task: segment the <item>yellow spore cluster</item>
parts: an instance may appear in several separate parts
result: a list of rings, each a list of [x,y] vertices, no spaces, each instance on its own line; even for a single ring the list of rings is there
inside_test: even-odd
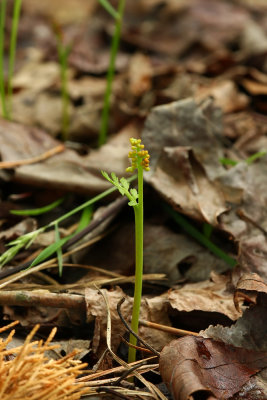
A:
[[[132,149],[129,153],[128,156],[131,161],[132,165],[125,170],[128,172],[132,172],[136,169],[138,169],[139,164],[145,171],[149,171],[150,170],[149,165],[149,160],[150,156],[147,150],[144,150],[144,146],[141,142],[141,139],[130,138],[131,148]]]

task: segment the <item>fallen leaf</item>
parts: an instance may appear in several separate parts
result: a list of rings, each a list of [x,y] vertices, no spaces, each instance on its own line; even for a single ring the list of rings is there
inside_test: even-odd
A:
[[[225,289],[227,280],[227,277],[224,281],[216,282],[208,281],[186,284],[179,289],[170,289],[167,296],[172,308],[181,311],[191,312],[192,311],[201,311],[219,313],[225,315],[232,320],[236,320],[240,316],[240,312],[237,311],[234,305],[232,293],[227,293]]]
[[[207,397],[212,395],[219,399],[228,399],[240,390],[250,377],[254,375],[259,371],[267,366],[267,352],[259,352],[235,347],[210,339],[206,339],[199,337],[187,336],[169,343],[162,351],[160,357],[160,371],[163,379],[167,384],[175,400],[184,400],[203,394]]]
[[[172,285],[180,279],[185,279],[191,282],[197,282],[208,279],[212,271],[219,273],[226,271],[229,267],[224,261],[219,259],[198,243],[187,235],[177,233],[162,224],[153,224],[146,222],[144,228],[144,271],[147,273],[165,273],[167,277]],[[125,248],[126,244],[122,247]]]
[[[150,177],[150,182],[153,186],[167,201],[187,215],[198,220],[209,223],[215,227],[217,224],[217,219],[220,214],[226,210],[226,205],[221,192],[210,182],[201,165],[197,161],[194,153],[191,148],[181,147],[164,147],[153,176]]]
[[[240,311],[240,308],[239,301],[243,299],[244,299],[247,303],[250,299],[252,303],[256,302],[256,298],[259,292],[263,293],[267,293],[267,286],[266,284],[261,278],[258,274],[252,273],[247,273],[243,275],[242,275],[238,282],[237,283],[234,295],[234,302],[237,310]]]
[[[230,327],[224,327],[220,325],[215,326],[211,326],[205,330],[200,332],[200,336],[212,338],[216,340],[220,340],[231,345],[247,349],[267,351],[267,338],[266,334],[267,326],[266,319],[262,317],[266,315],[267,301],[267,297],[266,293],[259,293],[257,297],[257,304],[254,305],[245,310],[242,316]]]
[[[85,291],[86,306],[87,312],[87,321],[90,322],[95,321],[94,334],[92,344],[92,350],[99,355],[106,349],[106,330],[107,312],[103,296],[95,289],[87,288]],[[117,305],[121,298],[125,296],[125,300],[121,307],[122,314],[128,323],[131,317],[132,312],[133,298],[125,295],[121,288],[118,287],[114,290],[109,291],[103,289],[108,299],[110,309],[112,326],[112,349],[116,352],[121,340],[121,336],[125,335],[126,329],[121,321],[117,312]],[[167,313],[167,304],[164,297],[159,296],[151,299],[142,299],[140,319],[149,320],[153,322],[159,322],[161,321],[167,325],[171,325]],[[139,335],[157,350],[161,350],[164,345],[174,337],[166,332],[156,331],[140,326],[139,331]]]
[[[127,157],[129,149],[129,137],[138,137],[138,126],[134,124],[128,126],[98,150],[94,150],[87,156],[82,156],[70,149],[66,149],[60,154],[56,154],[46,160],[29,165],[25,165],[15,168],[15,173],[10,178],[12,180],[38,186],[43,185],[49,187],[60,188],[67,191],[95,194],[110,188],[110,184],[103,178],[100,171],[103,169],[109,173],[114,172],[118,175],[124,175],[126,167],[130,164]],[[31,128],[4,120],[0,121],[0,152],[2,160],[7,162],[25,160],[34,158],[58,146],[60,142],[54,139],[43,130],[36,128]]]

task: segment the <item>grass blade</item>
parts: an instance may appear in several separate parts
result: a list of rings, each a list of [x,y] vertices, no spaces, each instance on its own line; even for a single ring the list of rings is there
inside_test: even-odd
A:
[[[56,254],[57,252],[58,265],[59,271],[59,275],[61,278],[63,271],[63,263],[62,250],[62,246],[61,246],[57,249]],[[60,234],[58,226],[58,224],[56,224],[55,227],[55,240],[57,244],[60,240]]]
[[[20,13],[21,5],[22,0],[15,0],[14,7],[12,22],[11,34],[10,45],[9,59],[8,72],[8,85],[7,89],[8,97],[7,95],[8,101],[8,105],[7,109],[8,115],[8,119],[11,119],[12,109],[12,80],[14,69],[15,59],[16,49],[16,45],[18,26]]]
[[[104,100],[104,104],[102,113],[101,118],[101,124],[98,142],[98,145],[101,146],[106,142],[107,133],[109,116],[110,104],[110,100],[112,89],[112,85],[114,77],[115,71],[115,65],[120,39],[121,27],[123,16],[124,9],[125,5],[125,0],[120,0],[118,8],[118,13],[119,17],[116,18],[116,22],[115,31],[112,40],[110,58],[109,66],[107,76],[107,83],[105,95]]]
[[[61,239],[50,245],[43,250],[34,260],[29,267],[30,268],[39,264],[40,263],[41,263],[44,261],[53,254],[57,252],[59,248],[60,248],[69,240],[71,236],[67,236],[67,237]]]
[[[212,252],[213,254],[222,259],[229,265],[233,268],[237,263],[237,261],[222,250],[201,233],[191,224],[187,221],[187,219],[167,205],[164,205],[164,208],[180,226],[183,230],[200,243]]]
[[[6,9],[6,0],[2,0],[0,4],[0,93],[1,97],[2,113],[3,117],[7,119],[8,115],[6,102],[5,89],[4,65],[4,29],[5,25]]]
[[[99,2],[112,17],[116,20],[119,18],[119,14],[118,13],[113,7],[107,0],[98,0]]]
[[[61,198],[53,202],[46,206],[40,208],[24,210],[10,210],[10,213],[14,215],[24,216],[26,215],[35,216],[43,214],[48,212],[55,208],[63,202],[64,198]]]

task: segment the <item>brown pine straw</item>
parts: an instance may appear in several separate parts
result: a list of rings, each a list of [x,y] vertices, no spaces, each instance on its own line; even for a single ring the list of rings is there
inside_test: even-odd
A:
[[[27,337],[23,345],[18,347],[7,350],[6,347],[12,340],[16,330],[11,331],[6,340],[0,339],[0,400],[76,400],[80,399],[82,394],[90,392],[85,388],[83,383],[76,383],[77,376],[81,374],[82,370],[86,365],[73,358],[79,351],[74,351],[66,356],[58,360],[48,359],[44,352],[60,346],[50,344],[56,333],[56,328],[52,329],[51,333],[45,342],[41,340],[32,342],[32,339],[39,327],[37,324]],[[0,333],[10,328],[16,324],[16,322],[0,329]]]

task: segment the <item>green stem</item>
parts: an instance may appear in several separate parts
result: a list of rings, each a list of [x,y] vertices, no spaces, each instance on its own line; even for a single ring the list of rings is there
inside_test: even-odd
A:
[[[2,0],[0,4],[0,93],[1,97],[2,113],[3,117],[7,119],[8,114],[7,109],[6,103],[5,88],[4,67],[4,29],[5,25],[6,7],[6,0]]]
[[[70,50],[70,49],[67,45],[66,49],[63,44],[60,41],[60,39],[58,39],[58,51],[60,64],[61,84],[62,111],[62,141],[66,141],[68,137],[69,123],[69,104],[70,102],[68,90],[67,70],[68,64],[68,57]]]
[[[134,206],[135,220],[135,237],[136,259],[135,281],[134,298],[131,327],[134,332],[138,333],[139,318],[141,302],[142,290],[143,264],[143,167],[140,165],[138,165],[138,205]],[[129,348],[128,359],[128,363],[134,362],[136,358],[136,349],[131,347]],[[136,346],[136,338],[132,335],[130,335],[130,343]]]
[[[114,191],[118,189],[116,187],[112,187],[110,188],[91,199],[87,201],[79,206],[60,217],[46,225],[45,229],[52,227],[73,215],[78,212],[100,200],[106,196],[114,192]],[[136,179],[136,175],[134,175],[129,178],[128,177],[128,182],[131,182]]]
[[[118,16],[116,20],[115,32],[112,38],[111,50],[109,66],[107,76],[107,83],[105,95],[104,100],[104,104],[101,117],[101,124],[98,142],[99,146],[103,145],[106,141],[108,124],[109,116],[110,104],[110,100],[115,70],[115,63],[119,45],[120,39],[121,27],[123,16],[124,9],[125,5],[125,0],[120,0],[118,8]]]
[[[12,78],[14,70],[15,57],[16,51],[16,45],[18,26],[19,18],[20,14],[21,2],[23,0],[15,0],[14,7],[12,22],[11,34],[10,45],[9,59],[8,70],[7,95],[8,93],[8,113],[7,115],[8,119],[11,119],[12,109]]]

